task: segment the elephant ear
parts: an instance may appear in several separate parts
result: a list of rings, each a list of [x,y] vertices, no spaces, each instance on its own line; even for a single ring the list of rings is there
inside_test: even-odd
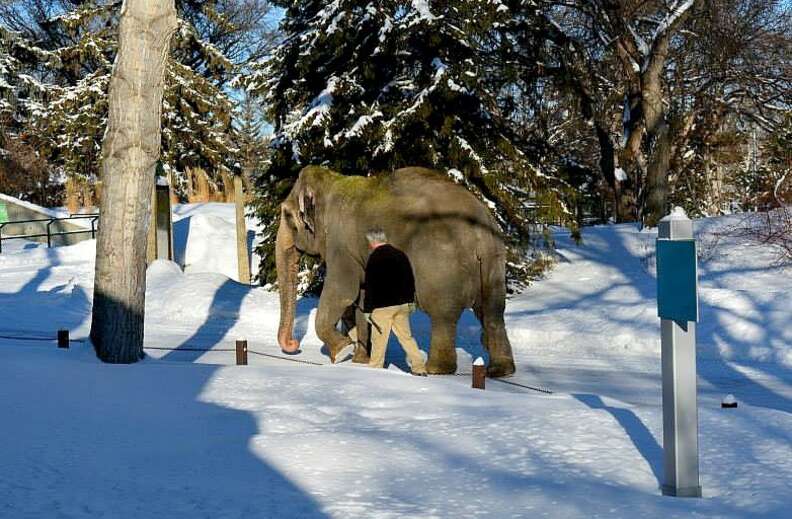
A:
[[[316,209],[315,204],[315,197],[311,190],[308,189],[300,193],[298,201],[299,201],[299,209],[300,217],[308,231],[312,234],[315,234],[316,223],[315,220]]]

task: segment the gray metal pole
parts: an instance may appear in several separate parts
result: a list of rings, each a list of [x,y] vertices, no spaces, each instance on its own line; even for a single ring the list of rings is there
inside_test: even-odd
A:
[[[661,489],[664,495],[684,497],[701,497],[702,493],[699,478],[697,392],[695,321],[680,322],[669,319],[661,319],[662,391],[663,411],[664,481]],[[678,211],[660,220],[658,238],[672,240],[691,240],[693,236],[692,221]]]

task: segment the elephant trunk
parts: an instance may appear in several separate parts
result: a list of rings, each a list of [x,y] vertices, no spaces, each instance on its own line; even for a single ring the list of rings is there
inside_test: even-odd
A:
[[[293,234],[288,228],[285,222],[281,222],[278,229],[276,243],[276,264],[280,298],[280,320],[278,332],[278,342],[280,347],[284,352],[291,353],[296,351],[299,347],[299,342],[293,338],[293,330],[296,308],[297,284],[297,277],[299,261],[299,253],[295,247]]]

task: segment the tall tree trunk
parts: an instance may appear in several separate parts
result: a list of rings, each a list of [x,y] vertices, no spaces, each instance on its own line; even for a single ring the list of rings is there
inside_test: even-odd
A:
[[[645,191],[645,197],[643,201],[643,224],[649,227],[655,227],[667,211],[668,181],[668,174],[672,147],[668,124],[662,123],[655,133],[649,162],[647,168]]]
[[[595,128],[599,146],[600,156],[599,165],[602,173],[612,192],[613,198],[612,216],[615,222],[621,221],[621,216],[622,212],[620,207],[621,201],[621,181],[616,177],[615,168],[615,147],[611,138],[610,134],[600,121],[595,121]]]
[[[98,356],[103,361],[114,363],[131,363],[143,358],[143,343],[147,233],[151,215],[151,202],[156,164],[160,151],[161,110],[165,70],[171,37],[176,28],[177,20],[174,0],[124,0],[121,12],[119,31],[119,47],[110,82],[108,126],[103,145],[102,179],[104,192],[101,198],[101,224],[98,232],[91,337]]]
[[[237,254],[239,283],[250,284],[251,280],[251,276],[248,252],[247,231],[245,217],[245,195],[243,189],[243,180],[240,174],[233,177],[234,197],[236,219]]]

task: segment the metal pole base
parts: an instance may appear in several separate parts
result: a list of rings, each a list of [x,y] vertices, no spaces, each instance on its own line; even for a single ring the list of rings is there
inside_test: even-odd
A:
[[[662,485],[661,489],[663,495],[667,496],[684,497],[691,497],[698,498],[702,497],[702,490],[701,486],[689,487],[678,488],[671,486],[666,485]]]

